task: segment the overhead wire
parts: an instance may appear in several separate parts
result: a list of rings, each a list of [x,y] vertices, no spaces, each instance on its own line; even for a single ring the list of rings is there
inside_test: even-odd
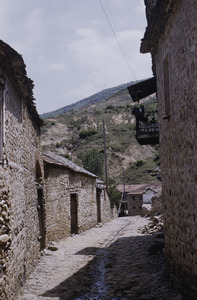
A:
[[[78,80],[76,75],[74,71],[74,69],[72,65],[72,60],[70,58],[65,42],[64,37],[60,28],[60,26],[57,20],[55,10],[53,5],[52,0],[50,0],[51,10],[52,8],[53,15],[57,29],[61,40],[63,46],[65,50],[66,54],[68,58],[68,62],[70,63],[73,77],[74,77],[75,83],[77,85]]]
[[[62,4],[63,12],[65,16],[65,18],[67,22],[67,24],[71,34],[71,37],[73,41],[74,42],[76,38],[75,34],[72,20],[70,12],[69,5],[67,0],[62,0],[61,2]]]
[[[115,30],[110,20],[103,4],[101,0],[99,0],[99,2],[103,11],[107,21],[111,29],[116,41],[121,53],[123,58],[131,73],[135,80],[136,80],[136,77],[129,63],[126,55],[120,42],[118,38]]]
[[[84,69],[84,64],[79,54],[80,54],[81,51],[80,44],[77,38],[74,27],[73,22],[71,15],[69,4],[69,1],[67,0],[62,0],[62,5],[64,14],[67,21],[69,30],[70,30],[71,36],[74,46],[76,50],[76,54],[79,62],[79,65],[85,76],[86,79],[87,77],[87,72],[85,68]]]
[[[114,31],[116,32],[116,36],[118,36],[118,30],[119,32],[117,25],[117,23],[116,23],[113,15],[111,10],[109,2],[106,0],[105,1],[105,2],[109,12],[111,20],[112,20],[114,27]],[[120,34],[118,38],[121,44],[121,45],[126,57],[127,57],[128,62],[129,61],[128,56],[126,53],[127,51],[126,52],[125,47],[123,41],[121,39]]]

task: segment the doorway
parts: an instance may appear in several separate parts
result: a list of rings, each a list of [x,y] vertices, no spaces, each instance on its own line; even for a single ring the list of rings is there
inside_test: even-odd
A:
[[[70,205],[71,221],[71,234],[78,234],[78,210],[77,195],[75,192],[74,194],[70,194]]]
[[[43,188],[41,187],[39,188],[37,188],[37,194],[38,204],[37,209],[38,209],[39,227],[39,236],[40,246],[40,250],[43,250],[46,246],[46,239],[45,222],[44,208],[43,201]]]
[[[97,209],[97,222],[100,223],[101,221],[101,191],[100,189],[96,189],[96,195]]]

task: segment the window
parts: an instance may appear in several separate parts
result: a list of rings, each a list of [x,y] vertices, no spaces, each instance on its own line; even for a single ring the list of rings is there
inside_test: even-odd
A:
[[[163,63],[163,67],[164,83],[164,92],[165,108],[165,117],[169,117],[170,115],[171,108],[170,105],[170,89],[169,72],[169,66],[168,55],[167,55],[164,60]]]
[[[135,201],[135,196],[132,196],[132,200]]]

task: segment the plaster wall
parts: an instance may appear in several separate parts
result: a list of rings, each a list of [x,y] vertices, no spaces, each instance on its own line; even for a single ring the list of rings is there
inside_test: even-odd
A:
[[[143,195],[143,204],[150,204],[153,202],[151,200],[152,198],[155,194],[155,192],[150,189],[148,189]]]

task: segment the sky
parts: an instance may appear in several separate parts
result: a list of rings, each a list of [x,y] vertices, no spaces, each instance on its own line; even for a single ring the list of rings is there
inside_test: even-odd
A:
[[[34,82],[34,94],[37,109],[40,114],[52,111],[80,100],[108,88],[132,81],[144,79],[152,76],[150,54],[140,54],[140,42],[143,37],[147,24],[145,16],[144,0],[16,0],[0,0],[0,39],[7,43],[22,56],[26,65],[27,74]]]

